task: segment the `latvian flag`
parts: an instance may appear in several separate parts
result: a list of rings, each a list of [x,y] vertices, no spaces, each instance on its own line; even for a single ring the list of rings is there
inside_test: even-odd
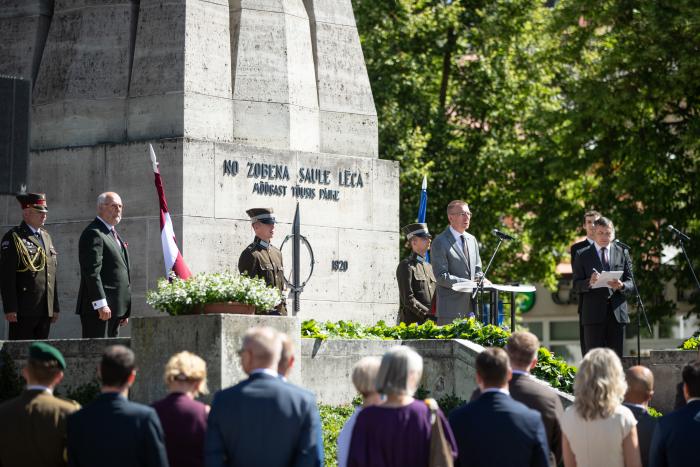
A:
[[[149,143],[149,151],[155,177],[155,184],[159,200],[160,208],[160,218],[161,240],[164,258],[166,277],[170,277],[171,270],[181,279],[188,279],[192,274],[184,260],[176,244],[176,240],[170,215],[168,209],[162,181],[153,147]]]

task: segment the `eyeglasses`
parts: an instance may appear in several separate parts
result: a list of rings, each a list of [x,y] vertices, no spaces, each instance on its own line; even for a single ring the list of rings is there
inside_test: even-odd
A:
[[[470,212],[455,212],[457,213],[452,213],[449,215],[457,216],[468,217],[472,217],[472,213]]]

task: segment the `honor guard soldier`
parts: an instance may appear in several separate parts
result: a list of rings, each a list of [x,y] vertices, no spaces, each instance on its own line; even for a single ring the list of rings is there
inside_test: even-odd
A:
[[[399,321],[407,324],[414,323],[422,324],[427,319],[432,317],[432,303],[436,286],[436,281],[431,265],[425,261],[426,254],[430,246],[432,237],[428,230],[427,223],[414,223],[406,226],[402,229],[412,250],[411,254],[399,263],[396,272],[400,295]]]
[[[16,196],[23,210],[23,222],[6,233],[0,242],[0,288],[5,316],[9,324],[9,340],[22,340],[47,339],[49,335],[50,324],[59,318],[59,305],[56,279],[57,255],[50,236],[43,227],[48,212],[45,194],[25,193]]]
[[[287,315],[286,305],[284,297],[285,283],[282,254],[280,250],[269,243],[273,236],[276,221],[271,208],[255,208],[245,211],[250,217],[255,235],[254,241],[243,251],[239,259],[238,268],[240,273],[246,273],[250,277],[258,277],[264,279],[267,285],[278,288],[283,294],[283,300],[275,309],[275,314]]]

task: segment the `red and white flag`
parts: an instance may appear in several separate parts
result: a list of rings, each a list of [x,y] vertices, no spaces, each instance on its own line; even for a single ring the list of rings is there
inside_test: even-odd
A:
[[[177,246],[173,227],[170,215],[168,209],[162,181],[157,162],[155,153],[151,144],[149,144],[149,151],[155,177],[155,184],[159,200],[160,210],[160,218],[161,240],[164,258],[166,277],[170,277],[171,270],[180,278],[185,279],[189,278],[192,274],[184,260]]]

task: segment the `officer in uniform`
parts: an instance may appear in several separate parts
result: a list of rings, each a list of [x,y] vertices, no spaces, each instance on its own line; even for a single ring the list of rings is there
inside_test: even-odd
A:
[[[284,295],[285,285],[283,262],[281,251],[269,243],[273,236],[276,221],[271,208],[255,208],[245,211],[250,217],[255,235],[254,241],[243,251],[239,258],[238,267],[240,273],[246,273],[250,277],[258,277],[263,278],[268,286],[278,288]],[[287,315],[285,298],[281,302],[272,314]]]
[[[436,286],[436,281],[431,265],[424,259],[430,246],[432,237],[428,230],[427,223],[414,223],[406,226],[402,229],[412,250],[411,254],[399,263],[396,272],[400,295],[399,321],[407,324],[414,323],[422,324],[427,319],[435,319],[432,315],[432,304]]]
[[[59,305],[56,278],[57,255],[50,236],[43,227],[48,212],[45,193],[24,193],[16,196],[23,210],[23,222],[6,233],[0,242],[0,290],[2,297],[5,318],[9,323],[9,340],[20,340],[47,339],[49,335],[50,325],[59,318]]]
[[[53,395],[56,386],[61,383],[66,367],[65,359],[58,349],[43,342],[35,342],[29,347],[27,363],[22,372],[27,384],[23,392],[18,396],[0,404],[0,465],[7,467],[12,466],[29,466],[60,467],[66,466],[66,424],[68,416],[80,409],[80,405],[76,402],[59,398]]]

